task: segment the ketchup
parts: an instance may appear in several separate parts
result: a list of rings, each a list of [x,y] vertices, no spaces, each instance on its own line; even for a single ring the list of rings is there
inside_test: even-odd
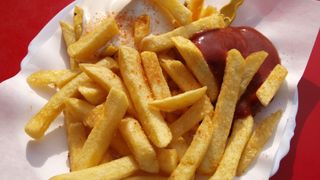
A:
[[[269,55],[259,69],[248,86],[246,91],[240,98],[236,107],[234,118],[243,118],[251,114],[254,115],[260,109],[261,105],[256,95],[257,90],[277,64],[280,64],[280,60],[276,49],[270,41],[263,35],[261,33],[250,27],[226,27],[228,28],[211,30],[195,34],[191,39],[200,50],[205,58],[219,85],[221,86],[223,79],[227,51],[231,49],[236,49],[240,51],[243,57],[247,57],[251,53],[262,50],[266,51]]]

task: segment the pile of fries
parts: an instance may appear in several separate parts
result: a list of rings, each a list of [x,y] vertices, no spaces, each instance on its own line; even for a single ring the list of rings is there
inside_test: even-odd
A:
[[[191,179],[204,174],[211,179],[233,179],[236,175],[241,176],[255,159],[272,134],[282,114],[280,109],[259,123],[254,122],[252,115],[242,119],[234,119],[235,108],[240,96],[245,92],[246,88],[268,54],[263,51],[253,53],[244,59],[239,51],[235,49],[228,51],[221,89],[201,52],[189,39],[194,34],[200,31],[225,27],[223,16],[212,6],[205,7],[202,0],[190,0],[184,5],[177,0],[153,0],[155,5],[162,9],[177,28],[164,34],[150,36],[150,17],[146,15],[139,16],[134,23],[133,34],[136,47],[110,45],[110,40],[119,34],[119,28],[114,18],[110,17],[103,20],[90,32],[83,33],[83,9],[75,7],[73,25],[61,21],[61,28],[70,60],[70,70],[49,70],[36,72],[28,77],[28,83],[32,86],[52,86],[58,90],[41,110],[31,118],[25,127],[26,133],[34,139],[40,139],[57,116],[63,111],[68,141],[70,173],[54,176],[51,180],[68,179]],[[279,64],[274,69],[256,93],[262,105],[267,106],[274,96],[287,75],[286,69]]]

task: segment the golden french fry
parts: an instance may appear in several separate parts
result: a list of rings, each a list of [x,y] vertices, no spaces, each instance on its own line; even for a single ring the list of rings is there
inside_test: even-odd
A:
[[[106,151],[106,152],[103,157],[100,163],[101,164],[107,163],[113,160],[113,157],[110,151]]]
[[[78,89],[78,90],[83,97],[90,103],[94,105],[98,105],[104,102],[106,98],[107,94],[107,91],[100,86],[93,82],[90,82],[79,86]]]
[[[31,74],[27,79],[28,84],[31,86],[38,87],[42,87],[47,86],[52,84],[60,88],[61,88],[79,74],[78,72],[67,70],[41,70]]]
[[[207,30],[211,29],[222,28],[225,26],[223,18],[221,15],[216,14],[211,16],[200,19],[189,24],[175,29],[174,30],[160,35],[152,36],[148,36],[143,39],[141,43],[142,45],[142,50],[148,51],[152,51],[157,52],[172,48],[174,45],[173,40],[172,42],[171,37],[180,36],[182,36],[186,38],[190,38],[193,35],[198,32]]]
[[[213,123],[210,117],[211,116],[206,116],[197,130],[197,131],[191,143],[191,144],[185,153],[176,169],[174,170],[169,179],[191,179],[194,175],[196,170],[200,164],[205,155],[206,152],[209,146],[211,137],[212,135],[213,127]]]
[[[158,149],[157,154],[159,162],[160,170],[166,174],[171,174],[178,164],[179,158],[178,159],[178,154],[176,149]]]
[[[192,20],[194,21],[199,19],[200,17],[201,12],[203,8],[204,0],[190,0],[190,4],[189,2],[187,7],[190,9],[191,13],[192,11]]]
[[[86,169],[69,173],[58,175],[51,178],[49,179],[52,180],[85,180],[89,179],[91,180],[112,179],[122,179],[127,177],[133,174],[138,171],[139,167],[138,166],[132,157],[128,156],[127,156],[116,160],[93,167]]]
[[[94,30],[83,36],[76,42],[72,44],[68,47],[68,54],[73,58],[79,59],[83,59],[87,58],[91,56],[100,48],[107,43],[107,41],[111,39],[113,36],[118,34],[119,32],[118,27],[114,19],[112,18],[108,18],[104,20],[94,29]]]
[[[119,65],[121,74],[125,84],[128,89],[133,102],[134,102],[135,107],[138,114],[139,120],[147,135],[153,144],[160,148],[165,147],[171,142],[172,136],[169,128],[161,114],[159,110],[149,108],[148,103],[153,100],[152,95],[143,75],[143,71],[139,54],[135,49],[129,47],[121,46],[119,50]]]
[[[128,92],[125,86],[119,76],[118,76],[109,69],[104,67],[91,64],[80,64],[80,69],[84,71],[88,76],[102,87],[108,91],[112,88],[116,88],[119,90],[123,91],[126,95],[129,102],[128,112],[133,116],[137,115],[136,114],[136,113],[131,100]]]
[[[90,111],[87,116],[84,120],[84,122],[83,120],[84,125],[92,129],[95,125],[95,123],[103,118],[104,109],[104,105],[102,104],[101,104],[97,106]]]
[[[155,100],[149,103],[149,105],[158,109],[162,111],[169,112],[171,112],[188,107],[195,103],[197,101],[202,97],[205,95],[207,88],[206,86],[198,89],[188,91],[181,94],[163,99],[157,100]]]
[[[176,139],[173,139],[171,143],[169,144],[169,148],[172,148],[176,150],[177,152],[177,154],[180,161],[181,159],[185,153],[188,147],[188,145],[183,137],[180,137]]]
[[[83,26],[82,28],[83,22],[83,16],[84,14],[83,9],[78,6],[75,6],[74,11],[73,21],[74,25],[74,29],[76,40],[77,40],[81,37],[83,30]]]
[[[166,60],[162,59],[161,64],[162,68],[166,71],[173,80],[179,87],[181,90],[186,91],[187,91],[199,88],[201,87],[200,85],[195,79],[191,73],[183,64],[183,63],[177,60]]]
[[[79,170],[87,168],[98,165],[101,161],[104,154],[107,150],[111,142],[114,133],[120,121],[125,114],[128,106],[128,101],[125,94],[120,90],[112,88],[109,93],[106,101],[104,104],[104,112],[103,119],[99,120],[90,133],[84,145],[78,160],[75,167]]]
[[[102,60],[100,61],[105,61],[105,67],[111,70],[115,73],[118,73],[119,71],[119,67],[117,61],[110,57],[106,57]]]
[[[66,99],[64,103],[65,103],[65,109],[68,110],[69,113],[80,122],[83,122],[86,118],[90,112],[94,107],[94,106],[85,101],[79,99],[73,98],[70,98]]]
[[[208,7],[202,9],[200,16],[200,18],[208,17],[209,16],[214,14],[218,14],[219,12],[215,7],[208,5],[210,6],[206,6]]]
[[[245,66],[243,75],[242,80],[240,86],[240,90],[239,97],[244,93],[247,87],[256,73],[259,69],[268,55],[268,53],[264,51],[259,51],[249,55],[245,60]]]
[[[130,155],[131,153],[124,139],[119,131],[116,131],[114,135],[114,137],[112,141],[111,142],[110,147],[118,153],[123,156]]]
[[[126,180],[167,180],[167,177],[156,175],[151,175],[147,176],[134,176],[127,178],[124,179]]]
[[[287,69],[283,66],[279,64],[271,71],[271,72],[267,78],[264,82],[259,88],[256,93],[257,96],[259,100],[263,106],[267,106],[278,90],[283,82],[284,82],[285,78],[288,73]]]
[[[113,56],[118,50],[119,49],[115,46],[111,44],[109,45],[101,52],[101,56],[104,57],[109,56]]]
[[[151,173],[158,173],[159,171],[159,165],[157,159],[156,153],[143,131],[138,121],[132,118],[126,118],[120,121],[119,129],[128,146],[134,157],[139,165],[140,169]]]
[[[161,99],[166,98],[171,96],[171,93],[169,87],[163,74],[157,56],[154,52],[146,51],[145,51],[141,53],[141,58],[143,67],[152,92],[156,100],[157,99]]]
[[[200,173],[208,174],[213,173],[216,169],[219,163],[224,152],[232,122],[236,105],[238,98],[240,87],[240,83],[242,78],[244,66],[244,60],[239,51],[233,49],[227,52],[226,66],[220,93],[216,105],[215,112],[213,118],[213,125],[214,129],[210,145],[205,157],[199,168]]]
[[[231,136],[229,139],[228,144],[226,148],[223,156],[216,171],[212,177],[211,176],[210,180],[219,180],[223,179],[228,180],[233,180],[236,173],[237,167],[243,150],[251,134],[253,127],[253,119],[251,115],[243,119],[237,119],[234,124],[233,127],[232,131]]]
[[[267,142],[270,138],[278,123],[280,119],[282,114],[281,110],[278,111],[272,114],[257,124],[257,125],[247,143],[245,147],[241,156],[237,170],[237,176],[239,176],[245,172],[249,166],[257,157],[261,151],[263,147]]]
[[[207,93],[211,101],[215,101],[218,95],[219,88],[215,78],[204,58],[201,52],[190,40],[180,36],[175,37],[171,38],[179,52],[181,54],[187,65],[192,72],[200,83],[202,85],[207,87],[208,88]]]
[[[189,9],[184,6],[179,0],[153,0],[156,4],[166,12],[173,16],[179,25],[186,25],[192,22],[192,15]]]
[[[76,42],[76,37],[74,29],[75,28],[68,23],[61,21],[60,20],[60,25],[62,33],[66,47],[68,47],[75,42]],[[78,65],[74,58],[69,58],[70,62],[70,66],[71,70],[77,69]]]
[[[133,32],[134,40],[136,47],[139,47],[140,45],[141,40],[145,37],[150,33],[150,16],[146,15],[142,15],[138,17],[137,18],[134,22],[134,28]]]

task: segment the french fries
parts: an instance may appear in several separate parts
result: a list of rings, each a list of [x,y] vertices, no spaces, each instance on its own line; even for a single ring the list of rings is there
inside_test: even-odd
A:
[[[103,119],[97,121],[97,125],[94,126],[87,139],[84,145],[79,158],[75,166],[77,170],[79,170],[87,168],[98,165],[102,158],[104,154],[107,150],[113,137],[113,133],[114,133],[120,121],[125,114],[128,106],[128,101],[125,94],[120,90],[112,88],[109,93],[106,101],[104,105],[104,112]]]
[[[76,40],[77,40],[81,37],[83,30],[82,26],[83,24],[83,16],[84,14],[83,9],[78,6],[75,6],[74,11],[73,21],[74,23],[74,29]]]
[[[139,165],[140,169],[141,169],[147,172],[154,173],[158,173],[159,171],[159,165],[157,160],[156,153],[152,146],[149,142],[140,125],[138,121],[132,118],[125,118],[120,122],[119,129],[123,137],[127,143],[136,160]]]
[[[109,57],[106,57],[102,60],[100,61],[103,61],[105,63],[105,67],[109,69],[115,73],[118,73],[119,71],[119,67],[117,61],[116,62],[113,58]]]
[[[243,119],[237,119],[234,124],[233,127],[232,133],[225,151],[223,156],[216,171],[212,177],[211,176],[210,180],[218,180],[222,179],[229,180],[233,180],[235,175],[242,152],[251,134],[253,126],[253,120],[252,116],[249,116]]]
[[[79,99],[73,98],[67,98],[65,102],[65,108],[68,112],[70,114],[80,122],[83,122],[86,118],[90,112],[94,107],[94,106],[90,104],[85,101]]]
[[[94,30],[81,37],[78,41],[72,44],[68,47],[68,53],[72,59],[73,58],[80,59],[84,59],[90,57],[109,40],[114,36],[118,34],[119,32],[118,26],[113,18],[108,18],[104,20],[94,29]]]
[[[138,17],[137,18],[134,22],[134,27],[133,34],[134,38],[135,46],[139,48],[140,47],[140,43],[143,38],[147,36],[150,32],[150,16],[146,15],[142,15]]]
[[[189,2],[187,6],[189,8],[192,13],[192,20],[194,21],[199,19],[201,13],[203,8],[204,0],[190,0],[190,4]]]
[[[61,88],[79,74],[76,72],[68,70],[41,70],[31,74],[27,79],[27,81],[30,86],[37,87],[41,87],[48,86],[52,84],[57,87],[60,88]]]
[[[240,83],[242,78],[244,66],[244,60],[239,51],[233,49],[227,52],[227,56],[225,72],[221,89],[216,105],[214,116],[213,115],[214,129],[210,145],[205,157],[200,166],[198,170],[202,173],[208,174],[213,173],[216,169],[220,161],[224,151],[231,126],[236,105],[238,98],[240,87]]]
[[[140,58],[139,53],[134,49],[125,46],[121,46],[119,50],[119,65],[121,74],[125,84],[129,91],[131,97],[136,109],[140,121],[148,137],[154,145],[160,148],[165,147],[171,142],[172,136],[170,130],[168,126],[161,115],[160,111],[153,109],[149,108],[148,103],[153,100],[151,93],[147,84],[144,77]]]
[[[158,152],[158,158],[161,171],[165,173],[166,174],[171,174],[176,167],[178,163],[179,159],[178,158],[178,154],[176,149],[159,149]]]
[[[81,85],[78,88],[78,90],[83,97],[90,103],[94,105],[98,105],[104,102],[106,98],[107,94],[107,91],[100,86],[93,82],[88,82],[88,83]]]
[[[110,147],[114,150],[119,154],[122,156],[124,156],[132,154],[129,149],[124,139],[119,131],[117,131],[114,133],[114,137],[112,141],[111,142]]]
[[[104,57],[111,56],[115,55],[118,50],[119,49],[115,46],[111,44],[109,45],[101,52],[101,56]]]
[[[286,76],[288,72],[285,67],[281,66],[283,65],[278,64],[271,72],[267,78],[264,82],[259,88],[256,93],[257,96],[259,100],[263,106],[267,106],[278,90],[285,79]]]
[[[150,175],[148,176],[134,176],[127,178],[124,179],[126,180],[167,180],[167,178],[163,176],[154,175]]]
[[[165,50],[174,47],[174,44],[171,38],[177,36],[181,36],[186,38],[190,38],[195,33],[200,31],[204,31],[210,29],[222,28],[225,26],[224,23],[223,17],[219,15],[213,15],[198,20],[191,23],[187,25],[177,28],[172,31],[160,35],[154,36],[148,36],[143,39],[141,43],[142,43],[142,50],[147,51],[152,51],[157,52]]]
[[[275,129],[277,124],[281,117],[282,113],[282,111],[277,111],[269,116],[259,123],[258,123],[253,132],[245,147],[241,156],[237,170],[237,176],[239,176],[245,172],[249,166],[257,157],[259,153],[272,135],[272,133]]]
[[[52,180],[85,180],[89,179],[91,180],[112,179],[120,179],[125,178],[135,173],[139,168],[135,161],[132,157],[128,156],[124,157],[116,160],[93,167],[86,169],[65,174],[58,175],[51,178],[49,179]]]
[[[206,6],[208,7],[202,9],[200,16],[200,18],[203,18],[214,14],[218,14],[219,13],[217,9],[215,7],[208,5],[210,6]]]
[[[62,21],[60,21],[60,25],[62,33],[64,40],[65,43],[67,47],[68,47],[75,42],[76,42],[76,35],[74,29],[74,27],[67,23]],[[70,64],[70,69],[73,70],[77,68],[78,66],[78,65],[74,58],[69,58]]]
[[[112,155],[108,150],[104,155],[100,163],[101,164],[103,164],[109,162],[113,160],[113,156]]]
[[[172,112],[178,110],[178,109],[182,109],[192,105],[202,97],[205,95],[207,89],[206,85],[205,87],[199,88],[200,89],[191,90],[181,94],[163,99],[157,100],[155,100],[149,103],[149,105],[162,111],[168,112]]]
[[[91,130],[94,127],[96,122],[103,118],[104,106],[105,105],[101,104],[97,106],[91,110],[83,121],[84,125],[90,128]]]
[[[194,175],[196,170],[200,164],[205,155],[210,143],[210,140],[212,135],[213,127],[213,123],[210,116],[206,116],[197,130],[197,131],[190,145],[185,153],[176,169],[172,173],[169,178],[170,180],[175,179],[191,179]]]
[[[176,150],[177,152],[178,158],[180,161],[186,151],[188,147],[187,143],[186,142],[183,137],[180,137],[176,139],[173,139],[171,143],[169,144],[169,148],[172,148]]]

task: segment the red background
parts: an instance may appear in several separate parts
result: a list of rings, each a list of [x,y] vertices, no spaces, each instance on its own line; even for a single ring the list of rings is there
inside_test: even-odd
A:
[[[319,33],[315,44],[306,70],[298,86],[299,92],[299,108],[296,120],[297,125],[295,130],[295,134],[291,142],[291,146],[289,154],[281,161],[280,168],[276,175],[271,178],[273,180],[282,180],[293,179],[297,180],[304,179],[320,179],[320,154],[319,156],[320,148],[320,121],[319,119],[320,105],[319,101],[320,97],[320,76],[319,72],[320,66],[320,33]],[[27,53],[27,48],[29,43],[52,17],[72,1],[72,0],[18,0],[5,1],[0,0],[0,40],[1,44],[0,49],[0,82],[13,76],[20,70],[20,62]]]

